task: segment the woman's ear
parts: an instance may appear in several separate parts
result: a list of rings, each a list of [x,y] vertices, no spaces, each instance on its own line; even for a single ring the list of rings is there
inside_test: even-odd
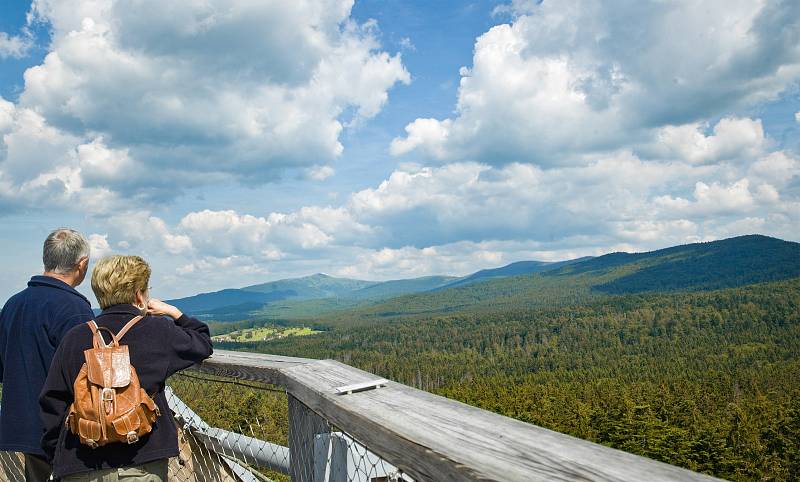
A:
[[[135,305],[138,307],[143,309],[146,308],[147,300],[144,292],[138,291],[140,292],[136,292],[135,299]]]

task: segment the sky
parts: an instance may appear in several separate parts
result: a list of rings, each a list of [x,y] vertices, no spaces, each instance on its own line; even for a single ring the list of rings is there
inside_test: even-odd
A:
[[[169,298],[321,272],[334,276],[381,280],[441,274],[460,275],[521,260],[559,260],[618,251],[639,251],[755,233],[800,241],[800,3],[792,0],[730,0],[643,2],[636,0],[491,1],[319,0],[191,0],[118,2],[110,0],[9,0],[0,5],[0,226],[0,300],[22,289],[30,276],[41,272],[41,244],[50,230],[64,225],[82,231],[92,244],[92,260],[113,253],[142,255],[153,266],[152,296]]]

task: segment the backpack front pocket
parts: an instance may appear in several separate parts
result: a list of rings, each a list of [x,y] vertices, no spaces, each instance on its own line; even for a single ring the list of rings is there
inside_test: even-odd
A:
[[[135,409],[113,420],[112,424],[116,432],[119,436],[124,437],[131,433],[136,433],[140,426],[140,419]]]
[[[92,441],[95,445],[101,437],[101,427],[99,423],[87,419],[79,418],[78,421],[78,434],[81,439],[88,442]],[[88,443],[88,445],[92,445],[92,443]]]

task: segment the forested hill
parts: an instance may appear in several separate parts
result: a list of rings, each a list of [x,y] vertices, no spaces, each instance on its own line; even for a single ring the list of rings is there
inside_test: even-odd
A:
[[[719,290],[688,293],[651,293],[610,296],[570,305],[466,311],[436,316],[420,316],[399,322],[336,329],[323,334],[259,343],[217,346],[303,357],[333,358],[383,376],[531,423],[649,457],[732,480],[800,480],[800,279]]]
[[[486,281],[494,279],[529,274],[540,272],[552,271],[564,266],[581,262],[592,258],[590,257],[583,257],[571,260],[555,262],[529,261],[520,261],[498,268],[480,270],[472,274],[456,280],[444,285],[437,289],[444,289],[467,285]]]
[[[625,271],[632,271],[611,281],[594,286],[598,290],[608,293],[631,293],[653,291],[716,289],[791,278],[800,276],[800,244],[760,235],[749,235],[719,241],[691,244],[645,253],[615,253],[588,260],[575,265],[567,266],[551,274],[566,275],[590,272],[607,273],[624,266]]]
[[[758,235],[752,235],[704,243],[691,244],[645,253],[614,253],[563,266],[555,270],[498,279],[491,279],[478,283],[403,296],[382,301],[371,305],[336,311],[313,317],[313,321],[334,326],[369,323],[443,314],[468,310],[485,312],[542,307],[565,306],[625,293],[676,291],[694,291],[743,286],[756,283],[800,277],[800,244]]]

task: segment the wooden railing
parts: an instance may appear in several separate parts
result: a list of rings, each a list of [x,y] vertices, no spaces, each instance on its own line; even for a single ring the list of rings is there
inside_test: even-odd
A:
[[[213,377],[204,383],[215,383],[219,376],[232,381],[250,381],[283,387],[288,398],[288,447],[208,425],[170,391],[170,403],[183,430],[181,456],[170,462],[170,480],[191,481],[233,480],[248,481],[266,480],[262,468],[288,474],[293,482],[368,481],[552,481],[710,481],[718,479],[548,430],[390,381],[333,360],[317,360],[218,350],[211,358],[186,372]],[[22,480],[21,461],[17,454],[0,453],[0,480]],[[358,471],[357,464],[372,465],[371,469]],[[359,391],[359,387],[370,387],[376,383],[381,387]],[[192,400],[202,406],[204,398]]]
[[[317,360],[217,350],[212,357],[193,370],[213,375],[272,384],[284,387],[288,395],[290,472],[293,481],[315,481],[314,471],[301,470],[301,466],[312,464],[315,453],[312,442],[322,434],[332,435],[333,426],[416,481],[532,481],[571,480],[622,481],[709,481],[718,479],[548,430],[387,380],[381,388],[341,393],[341,387],[362,384],[370,385],[380,377],[333,360]]]

